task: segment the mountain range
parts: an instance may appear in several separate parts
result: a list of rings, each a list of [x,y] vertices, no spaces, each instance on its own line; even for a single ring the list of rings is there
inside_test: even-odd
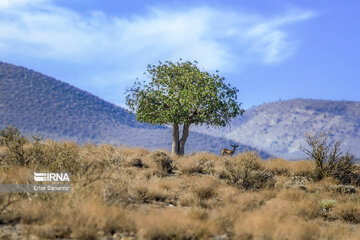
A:
[[[252,146],[267,152],[273,155],[289,159],[297,159],[306,157],[300,149],[306,147],[305,136],[306,133],[317,134],[322,132],[328,135],[329,144],[333,144],[336,141],[340,141],[342,150],[344,153],[348,151],[358,157],[360,156],[360,102],[305,99],[291,99],[293,100],[280,101],[263,104],[252,108],[246,111],[244,115],[233,120],[230,126],[221,129],[201,127],[192,128],[193,131],[201,132],[205,132],[210,135],[224,137],[240,143],[245,143]]]
[[[171,150],[172,129],[166,126],[155,126],[137,121],[136,116],[130,113],[125,109],[108,102],[68,84],[32,70],[0,61],[0,129],[12,124],[24,131],[57,140],[69,140],[84,143],[88,142],[118,144],[129,146],[137,146],[152,149],[160,148]],[[238,143],[240,151],[251,150],[258,150],[262,157],[277,156],[289,159],[300,159],[306,157],[299,149],[306,146],[305,137],[306,132],[318,133],[322,132],[329,133],[329,142],[341,141],[343,152],[348,151],[360,157],[360,102],[305,99],[293,99],[262,104],[246,110],[245,114],[234,119],[228,127],[218,128],[202,126],[191,126],[191,131],[186,146],[186,152],[207,151],[218,154],[225,147],[230,148],[231,144]]]
[[[160,148],[170,150],[172,138],[172,129],[165,126],[155,126],[136,121],[136,116],[130,113],[125,109],[105,101],[89,93],[63,82],[26,68],[6,63],[0,61],[0,129],[10,125],[14,126],[27,133],[39,135],[56,140],[68,140],[80,143],[92,142],[97,144],[102,143],[119,144],[127,146],[137,146],[152,149]],[[198,151],[207,151],[219,154],[222,148],[231,146],[235,141],[220,137],[212,136],[203,133],[191,132],[184,150],[188,153]],[[240,151],[256,149],[244,144],[239,147]],[[263,151],[258,151],[263,158],[268,158],[269,154]]]

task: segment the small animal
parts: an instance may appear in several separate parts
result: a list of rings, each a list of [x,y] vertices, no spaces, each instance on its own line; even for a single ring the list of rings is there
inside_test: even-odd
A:
[[[234,154],[236,149],[239,145],[231,145],[233,148],[233,150],[231,150],[224,148],[222,149],[221,154],[222,156],[226,155],[230,155],[230,156]]]

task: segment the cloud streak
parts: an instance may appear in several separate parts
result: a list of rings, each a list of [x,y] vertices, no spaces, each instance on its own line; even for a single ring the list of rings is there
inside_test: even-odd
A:
[[[50,0],[0,0],[0,55],[15,55],[52,61],[69,63],[91,69],[85,75],[91,78],[94,85],[101,83],[106,87],[124,88],[124,81],[132,80],[142,72],[148,63],[155,63],[159,60],[176,60],[180,58],[198,61],[206,69],[212,71],[217,69],[230,72],[242,65],[253,64],[270,64],[279,63],[293,55],[297,48],[297,43],[290,40],[286,31],[285,26],[310,19],[315,16],[315,12],[302,10],[288,12],[281,16],[266,18],[235,11],[231,13],[208,7],[189,8],[184,10],[179,10],[159,8],[150,8],[146,15],[123,18],[119,16],[110,16],[103,12],[81,13],[54,5]]]

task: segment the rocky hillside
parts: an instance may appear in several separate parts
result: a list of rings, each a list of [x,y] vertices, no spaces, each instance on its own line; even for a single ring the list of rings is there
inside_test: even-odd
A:
[[[12,125],[31,133],[41,134],[46,138],[61,140],[71,140],[81,143],[87,142],[121,144],[132,146],[139,146],[151,149],[162,148],[170,150],[171,142],[171,129],[161,126],[154,126],[138,122],[135,117],[124,109],[101,99],[91,94],[76,88],[70,85],[42,74],[22,67],[0,62],[0,128]],[[234,143],[234,141],[218,137],[211,136],[200,133],[192,132],[186,146],[187,152],[198,151],[209,151],[218,154],[223,147]],[[243,145],[242,150],[254,148]],[[267,153],[261,152],[262,157],[268,157]]]
[[[315,100],[309,99],[295,99],[293,100],[281,101],[264,104],[247,110],[243,117],[240,117],[234,120],[230,127],[222,129],[209,129],[202,127],[193,128],[192,131],[205,132],[214,136],[222,137],[253,146],[274,155],[292,159],[296,159],[305,157],[303,153],[299,150],[301,146],[306,146],[304,135],[310,131],[315,133],[322,132],[330,132],[330,141],[342,141],[342,147],[343,151],[350,151],[358,157],[360,156],[360,102],[340,101]]]

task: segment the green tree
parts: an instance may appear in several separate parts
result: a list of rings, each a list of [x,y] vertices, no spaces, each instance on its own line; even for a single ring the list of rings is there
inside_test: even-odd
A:
[[[228,124],[232,118],[245,113],[237,99],[237,89],[225,83],[225,78],[218,75],[202,71],[198,67],[196,61],[176,62],[166,61],[165,63],[159,62],[159,65],[148,65],[145,75],[151,78],[149,83],[137,81],[130,90],[126,98],[126,103],[132,112],[136,112],[138,121],[150,123],[156,125],[172,124],[173,128],[173,133],[172,154],[183,155],[185,148],[185,144],[189,134],[189,128],[192,124],[197,125],[201,124],[219,126],[224,126]],[[182,125],[183,132],[181,139],[178,133]]]

